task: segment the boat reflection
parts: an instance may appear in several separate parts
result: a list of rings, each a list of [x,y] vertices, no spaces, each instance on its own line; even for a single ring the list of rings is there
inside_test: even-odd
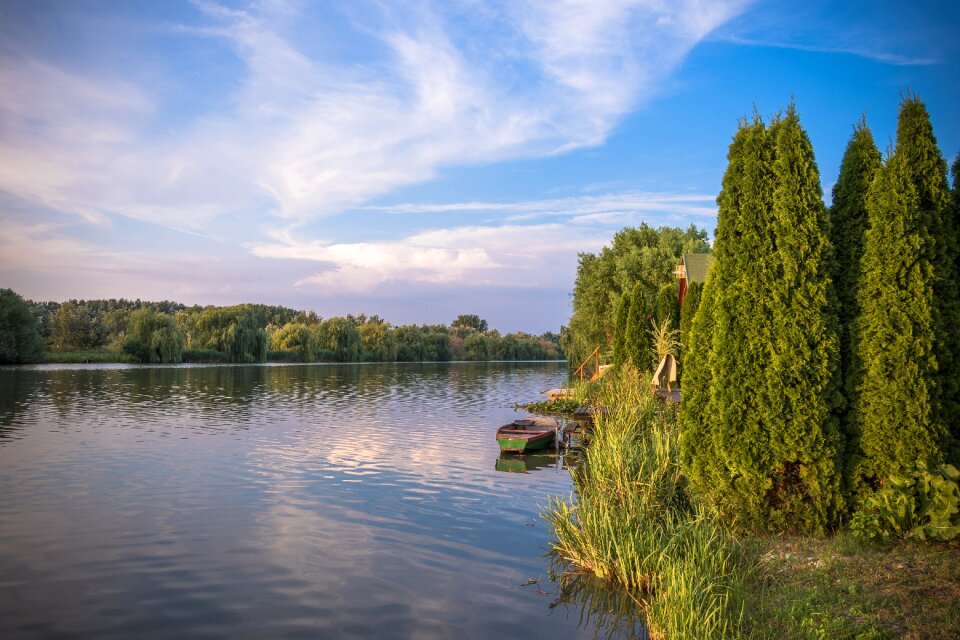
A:
[[[566,467],[563,454],[551,453],[525,454],[501,453],[495,464],[495,469],[502,472],[521,473],[528,473],[537,469],[548,468],[562,469]]]

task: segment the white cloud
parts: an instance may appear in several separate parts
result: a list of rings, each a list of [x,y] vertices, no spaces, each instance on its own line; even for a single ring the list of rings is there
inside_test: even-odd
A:
[[[424,231],[390,242],[326,243],[318,241],[300,241],[287,234],[277,234],[273,242],[254,244],[249,247],[254,255],[266,258],[307,260],[326,263],[327,269],[299,280],[298,286],[315,288],[325,293],[343,293],[372,292],[383,285],[394,283],[454,284],[464,287],[489,286],[514,287],[566,287],[571,280],[576,266],[573,258],[578,251],[595,250],[610,238],[604,232],[573,233],[565,224],[511,225],[492,227],[470,226]]]
[[[298,32],[298,6],[274,2],[241,11],[200,3],[210,24],[186,26],[181,33],[228,44],[244,66],[237,90],[214,111],[189,115],[186,123],[166,131],[168,113],[155,89],[131,78],[72,70],[26,50],[0,59],[0,191],[104,223],[109,213],[195,230],[207,228],[213,219],[240,211],[273,214],[298,221],[343,211],[402,186],[429,180],[442,167],[546,155],[602,142],[622,117],[650,96],[698,41],[741,9],[742,2],[510,2],[466,14],[482,28],[457,31],[444,3],[370,12],[367,24],[341,23],[345,40],[355,36],[377,46],[377,56],[362,64],[344,64],[321,48],[304,47],[311,34]],[[325,18],[343,21],[324,3]]]

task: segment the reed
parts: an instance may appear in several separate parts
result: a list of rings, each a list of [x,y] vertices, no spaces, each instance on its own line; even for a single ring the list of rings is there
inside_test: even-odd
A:
[[[679,465],[676,413],[671,406],[661,404],[644,386],[637,372],[624,369],[603,385],[596,397],[610,412],[605,416],[597,416],[582,467],[574,471],[575,497],[553,499],[544,514],[555,532],[554,550],[575,565],[624,588],[645,606],[651,638],[727,638],[738,635],[742,620],[745,571],[738,543],[688,494],[686,480]]]

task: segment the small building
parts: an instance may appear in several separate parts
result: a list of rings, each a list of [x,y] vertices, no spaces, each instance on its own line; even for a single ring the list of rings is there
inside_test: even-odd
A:
[[[682,254],[682,264],[677,267],[674,273],[679,278],[679,300],[681,307],[683,302],[689,283],[694,282],[704,283],[713,264],[714,258],[713,254],[703,253]]]

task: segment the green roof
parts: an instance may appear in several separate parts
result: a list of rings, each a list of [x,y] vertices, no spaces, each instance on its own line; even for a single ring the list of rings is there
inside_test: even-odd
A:
[[[683,261],[688,282],[705,282],[708,274],[714,262],[714,258],[712,254],[704,253],[693,253],[689,254],[683,254]]]

